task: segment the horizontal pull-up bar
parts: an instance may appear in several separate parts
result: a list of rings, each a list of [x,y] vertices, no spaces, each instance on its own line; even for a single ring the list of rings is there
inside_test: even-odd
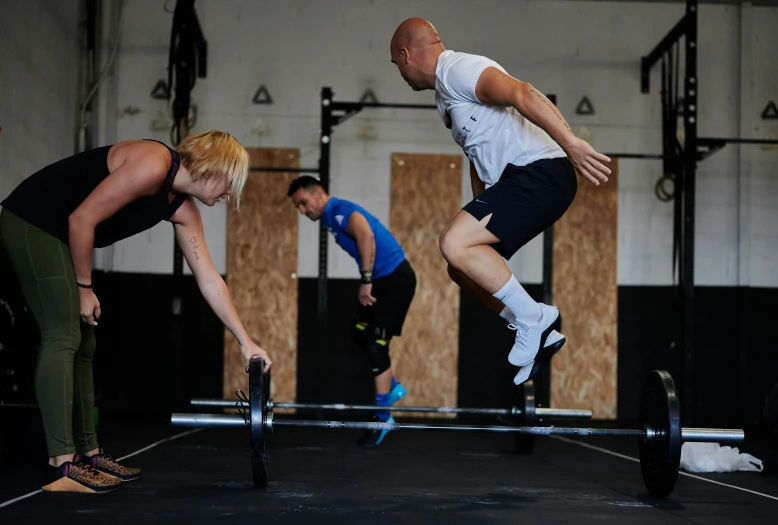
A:
[[[250,171],[255,172],[284,172],[307,173],[319,173],[319,168],[310,168],[288,167],[255,167],[251,166]]]
[[[621,158],[644,159],[662,159],[665,157],[661,154],[652,154],[630,153],[604,153],[607,157],[614,158]]]
[[[698,138],[698,144],[702,146],[716,146],[723,147],[726,143],[743,144],[757,144],[778,145],[778,140],[768,139],[740,138]],[[280,172],[309,173],[319,173],[319,168],[279,167],[251,167],[249,171],[256,172]],[[664,154],[644,153],[604,153],[607,157],[614,158],[660,160],[665,158]],[[672,155],[666,158],[675,158]]]
[[[379,103],[357,102],[332,102],[333,110],[341,109],[346,110],[350,110],[369,107],[374,108],[413,109],[437,109],[437,105],[414,104],[392,103]]]
[[[705,145],[722,145],[727,143],[754,144],[774,144],[778,145],[778,140],[772,139],[741,138],[707,138],[697,137],[698,144]]]

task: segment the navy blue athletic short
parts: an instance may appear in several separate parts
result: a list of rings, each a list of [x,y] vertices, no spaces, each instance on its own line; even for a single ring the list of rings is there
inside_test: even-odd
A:
[[[577,190],[578,180],[573,166],[565,156],[561,158],[539,160],[525,166],[507,165],[499,180],[466,205],[463,209],[479,221],[492,214],[486,228],[501,241],[493,246],[504,258],[509,259],[523,246],[562,217],[573,201]]]

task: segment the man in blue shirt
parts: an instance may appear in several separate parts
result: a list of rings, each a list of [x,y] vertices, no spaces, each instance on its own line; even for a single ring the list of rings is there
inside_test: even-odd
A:
[[[392,336],[399,336],[415,291],[416,283],[415,274],[401,247],[389,230],[363,208],[351,202],[329,196],[318,179],[308,176],[302,176],[292,182],[288,191],[288,195],[299,212],[314,221],[321,220],[326,228],[332,233],[338,245],[357,261],[361,277],[361,284],[358,295],[359,307],[357,319],[352,328],[352,335],[366,353],[375,379],[376,395],[376,406],[390,406],[406,395],[406,389],[393,377],[389,352],[389,344]],[[383,430],[367,430],[358,443],[368,448],[379,445],[389,431]],[[376,420],[395,422],[388,411],[377,411]]]

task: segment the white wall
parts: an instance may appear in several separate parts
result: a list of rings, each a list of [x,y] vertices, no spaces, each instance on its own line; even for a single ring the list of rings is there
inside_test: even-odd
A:
[[[0,125],[3,129],[0,133],[0,200],[4,199],[22,180],[44,166],[74,153],[79,80],[80,76],[79,17],[80,2],[73,0],[3,0],[0,4]]]
[[[604,152],[660,152],[659,68],[652,73],[652,94],[640,94],[639,58],[650,51],[685,12],[682,3],[480,0],[374,0],[255,2],[247,0],[199,0],[195,6],[209,45],[209,78],[199,79],[192,96],[200,111],[196,130],[218,127],[230,131],[248,146],[301,148],[303,166],[316,166],[318,157],[319,93],[322,86],[333,86],[338,100],[356,100],[368,86],[385,102],[432,103],[433,92],[412,93],[389,62],[388,43],[397,23],[410,16],[424,16],[434,22],[447,48],[491,56],[515,76],[558,96],[559,106],[575,130]],[[703,285],[742,285],[778,286],[776,263],[778,210],[772,173],[778,165],[777,152],[730,145],[700,165],[697,202],[696,283]],[[757,117],[768,98],[778,98],[774,62],[776,9],[701,4],[699,22],[699,136],[763,136],[769,123]],[[367,110],[338,128],[333,138],[332,194],[358,202],[388,223],[390,152],[461,153],[432,110]],[[104,132],[118,140],[143,137],[168,141],[167,131],[152,131],[152,121],[166,114],[165,103],[151,99],[149,93],[158,79],[165,77],[172,16],[163,12],[164,0],[126,0],[122,22],[123,34],[113,95],[117,101],[105,113],[116,120]],[[672,204],[657,201],[653,187],[662,170],[660,161],[620,161],[618,278],[620,284],[662,285],[672,283]],[[117,271],[169,272],[172,267],[172,231],[166,224],[117,245],[106,266]],[[316,276],[318,226],[301,217],[299,275]],[[541,239],[535,240],[510,263],[523,282],[540,282],[542,274]],[[206,238],[220,271],[224,271],[225,209],[218,207],[207,211]],[[356,267],[346,254],[330,243],[329,270],[333,277],[355,277]],[[274,99],[274,105],[251,105],[251,98],[258,85],[265,83]],[[594,116],[576,116],[573,109],[585,94],[597,109]],[[263,135],[256,132],[260,118],[267,128]],[[361,139],[365,131],[374,131],[375,139]],[[747,62],[754,75],[740,75]],[[754,117],[744,126],[742,114]]]
[[[741,182],[738,187],[740,200],[740,282],[754,286],[764,286],[775,287],[778,275],[778,146],[749,146],[740,148],[740,162]],[[750,7],[744,10],[742,20],[742,38],[747,43],[741,47],[749,51],[742,56],[743,70],[741,76],[741,105],[743,109],[741,120],[742,136],[778,139],[778,120],[762,120],[760,116],[769,99],[778,103],[778,70],[775,53],[778,48],[778,8]]]

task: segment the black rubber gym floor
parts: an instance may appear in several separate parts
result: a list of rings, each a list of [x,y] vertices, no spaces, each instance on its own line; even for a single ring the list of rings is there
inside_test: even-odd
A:
[[[662,500],[647,497],[637,462],[576,444],[581,443],[637,458],[637,440],[610,438],[575,440],[538,436],[533,454],[521,456],[514,453],[512,436],[496,434],[393,432],[379,449],[363,450],[354,446],[360,431],[278,428],[270,438],[270,484],[264,492],[252,488],[248,430],[238,429],[198,429],[181,436],[181,429],[163,426],[101,429],[101,442],[116,458],[133,453],[157,441],[179,435],[123,461],[144,470],[143,478],[107,495],[38,493],[0,508],[0,522],[5,523],[207,523],[303,523],[307,524],[344,523],[396,524],[401,523],[512,523],[600,523],[661,524],[688,522],[704,524],[733,523],[778,523],[778,480],[753,473],[707,474],[700,476],[738,489],[682,475],[672,497]],[[35,469],[13,466],[0,470],[0,505],[38,489]]]

